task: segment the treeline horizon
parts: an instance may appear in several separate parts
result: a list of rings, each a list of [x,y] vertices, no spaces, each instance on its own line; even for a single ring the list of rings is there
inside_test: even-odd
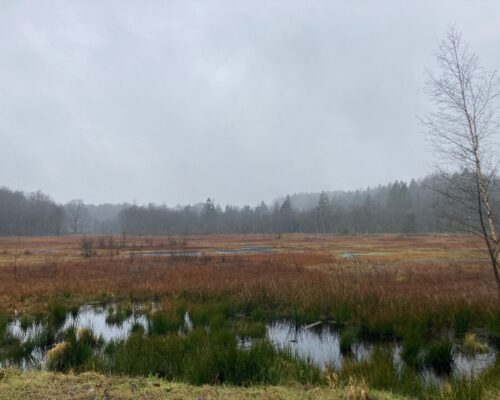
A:
[[[0,187],[0,236],[24,236],[78,234],[113,234],[124,233],[132,235],[163,235],[273,233],[318,233],[341,234],[398,233],[408,234],[425,233],[456,232],[460,230],[449,222],[443,210],[451,206],[438,193],[446,190],[445,183],[438,176],[430,175],[420,180],[398,181],[370,188],[351,191],[333,191],[317,193],[299,193],[279,198],[270,204],[262,202],[256,206],[227,206],[223,208],[210,198],[203,203],[172,208],[151,203],[146,206],[126,204],[112,204],[90,205],[78,199],[59,205],[41,191],[28,194]]]

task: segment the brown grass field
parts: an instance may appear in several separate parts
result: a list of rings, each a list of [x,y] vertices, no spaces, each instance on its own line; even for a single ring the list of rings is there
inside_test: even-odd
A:
[[[373,307],[392,304],[384,314],[418,312],[421,307],[443,308],[466,304],[485,310],[494,310],[499,304],[494,281],[480,240],[476,237],[461,235],[423,235],[408,237],[393,235],[347,236],[289,235],[279,238],[269,235],[207,235],[182,238],[150,237],[113,237],[113,249],[98,245],[100,237],[93,237],[95,254],[88,258],[83,257],[80,248],[81,236],[19,238],[9,237],[0,238],[0,300],[4,311],[29,311],[43,306],[54,297],[68,298],[79,303],[103,298],[162,299],[189,296],[196,299],[230,297],[233,301],[287,308],[299,306],[303,310],[313,310],[314,314],[328,315],[332,306],[340,302],[350,304],[362,314],[372,312]],[[177,255],[172,257],[142,256],[137,253],[184,250],[202,252],[198,257]],[[268,252],[259,254],[248,252],[236,254],[220,254],[221,250],[242,249],[250,247],[265,247]],[[362,304],[367,310],[359,310]]]
[[[216,315],[219,306],[229,307],[235,315],[247,316],[257,323],[284,318],[307,324],[321,319],[341,326],[359,329],[359,334],[379,341],[379,345],[395,338],[406,338],[417,326],[428,343],[455,332],[455,342],[462,346],[463,338],[457,332],[464,320],[467,332],[472,332],[483,341],[497,339],[500,303],[493,275],[480,239],[463,235],[421,235],[409,237],[393,235],[349,236],[291,235],[208,235],[184,237],[113,237],[93,237],[93,254],[86,258],[81,250],[82,236],[20,238],[8,237],[0,238],[0,314],[33,316],[48,315],[60,305],[67,312],[69,306],[96,303],[100,304],[146,302],[152,301],[165,313],[181,309],[198,310]],[[370,398],[390,399],[420,391],[420,398],[474,398],[481,399],[498,398],[498,362],[473,381],[449,379],[441,388],[427,390],[413,374],[400,379],[392,367],[392,358],[388,358],[390,367],[378,359],[364,363],[345,363],[339,372],[337,386],[329,388],[322,377],[312,388],[291,384],[273,387],[195,386],[146,377],[157,367],[144,367],[144,377],[122,376],[118,368],[109,376],[88,365],[76,365],[77,371],[90,373],[64,375],[45,372],[22,373],[12,369],[0,370],[0,398],[27,398],[156,398],[329,398],[367,398],[350,395],[353,380],[370,388]],[[156,337],[141,337],[146,354],[143,358],[127,347],[127,366],[149,360],[147,351],[158,352],[157,344],[179,339],[174,335],[166,335],[160,343]],[[285,378],[294,382],[297,377],[289,372]],[[158,255],[162,252],[170,252],[170,256]]]

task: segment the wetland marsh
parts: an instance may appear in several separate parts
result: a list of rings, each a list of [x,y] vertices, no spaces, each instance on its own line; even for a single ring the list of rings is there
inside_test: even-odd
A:
[[[0,256],[2,305],[0,320],[0,363],[3,368],[105,373],[131,376],[153,376],[192,384],[267,385],[286,385],[294,381],[304,385],[347,387],[354,381],[370,390],[388,390],[401,395],[421,397],[436,396],[451,390],[451,397],[466,390],[474,399],[498,390],[500,319],[498,302],[487,264],[472,237],[455,235],[419,236],[326,236],[287,235],[281,238],[263,235],[221,236],[190,237],[179,249],[168,245],[172,239],[131,237],[117,248],[96,248],[89,258],[81,254],[78,238],[1,238],[2,252]],[[139,253],[151,253],[149,257],[130,256]]]

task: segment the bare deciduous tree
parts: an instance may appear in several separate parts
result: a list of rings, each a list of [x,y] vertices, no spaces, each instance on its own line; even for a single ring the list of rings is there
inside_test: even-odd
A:
[[[484,239],[493,271],[500,292],[500,280],[498,270],[500,247],[495,218],[495,211],[492,196],[496,179],[496,159],[493,140],[499,126],[496,117],[495,101],[499,95],[499,83],[495,73],[484,70],[480,64],[477,56],[463,40],[461,34],[453,27],[438,47],[437,58],[440,69],[440,74],[431,74],[426,89],[437,110],[422,118],[432,147],[440,158],[440,163],[437,167],[439,176],[447,183],[446,189],[440,189],[440,193],[453,203],[454,209],[453,219],[468,230],[481,235]]]
[[[71,201],[65,205],[65,209],[69,228],[72,233],[82,233],[84,229],[84,225],[86,224],[88,217],[88,211],[82,199],[76,199]]]

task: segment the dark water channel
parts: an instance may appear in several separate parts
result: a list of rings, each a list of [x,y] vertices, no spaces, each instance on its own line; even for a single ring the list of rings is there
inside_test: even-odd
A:
[[[244,246],[239,248],[217,249],[204,252],[199,250],[183,250],[169,251],[143,252],[132,252],[130,256],[151,257],[200,257],[200,256],[213,254],[218,255],[228,255],[251,254],[264,254],[271,253],[274,251],[272,247],[264,246]]]

